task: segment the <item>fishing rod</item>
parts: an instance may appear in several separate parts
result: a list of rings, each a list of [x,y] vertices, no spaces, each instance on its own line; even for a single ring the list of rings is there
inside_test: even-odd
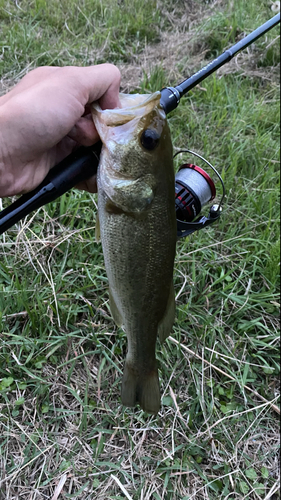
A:
[[[0,235],[29,214],[46,204],[53,201],[74,187],[80,182],[88,179],[97,173],[102,144],[100,141],[91,147],[81,147],[52,168],[41,184],[34,190],[22,196],[0,213]],[[178,237],[185,236],[212,223],[220,216],[222,199],[219,205],[212,206],[208,217],[202,217],[198,220],[192,221],[200,212],[202,206],[215,197],[215,189],[213,181],[203,169],[192,164],[185,164],[180,169],[176,177],[175,193],[176,197],[175,201],[178,231]],[[167,115],[177,107],[182,96],[230,60],[240,51],[244,49],[281,22],[279,13],[223,53],[192,76],[175,87],[166,87],[161,90],[160,103]],[[212,165],[201,156],[191,151],[185,151],[200,158],[212,168],[218,176],[222,184],[224,198],[224,187],[222,179]]]

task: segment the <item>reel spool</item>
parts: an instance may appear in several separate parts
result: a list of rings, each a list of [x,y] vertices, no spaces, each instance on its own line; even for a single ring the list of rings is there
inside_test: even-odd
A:
[[[175,177],[175,202],[177,225],[177,235],[179,238],[187,236],[198,230],[205,228],[214,222],[220,217],[222,210],[221,206],[225,195],[225,187],[222,178],[215,168],[204,158],[200,155],[188,149],[179,151],[174,155],[174,159],[179,153],[188,153],[199,158],[209,166],[216,174],[222,184],[223,193],[219,204],[215,204],[211,206],[208,217],[203,216],[193,221],[200,213],[202,208],[210,201],[214,199],[216,195],[216,190],[214,182],[208,174],[200,167],[196,165],[188,163],[181,165],[181,166]]]

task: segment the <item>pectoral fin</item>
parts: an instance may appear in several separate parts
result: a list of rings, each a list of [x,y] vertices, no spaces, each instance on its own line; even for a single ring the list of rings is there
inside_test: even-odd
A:
[[[172,281],[170,288],[170,289],[166,310],[164,316],[160,322],[158,326],[158,331],[159,339],[162,344],[165,340],[170,334],[173,326],[175,315],[175,299],[173,282]]]
[[[112,316],[114,321],[118,327],[122,327],[123,323],[123,321],[122,316],[117,307],[111,291],[109,288],[109,301],[111,314]]]

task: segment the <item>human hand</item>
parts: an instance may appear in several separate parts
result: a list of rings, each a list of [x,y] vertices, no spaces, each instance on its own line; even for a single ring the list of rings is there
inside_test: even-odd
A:
[[[89,146],[98,141],[99,137],[91,118],[90,105],[93,101],[98,101],[102,109],[110,109],[120,106],[119,97],[120,73],[115,65],[107,64],[87,67],[40,67],[30,72],[9,92],[0,98],[0,197],[10,196],[29,192],[39,185],[52,167],[58,163],[75,149],[78,145]],[[92,178],[76,186],[91,192],[96,192],[96,175]]]

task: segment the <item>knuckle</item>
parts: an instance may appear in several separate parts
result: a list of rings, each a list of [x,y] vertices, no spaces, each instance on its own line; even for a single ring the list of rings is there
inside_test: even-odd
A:
[[[112,77],[113,77],[114,82],[119,83],[120,83],[121,79],[121,74],[119,68],[115,65],[111,63],[105,63],[105,65],[111,76]]]

